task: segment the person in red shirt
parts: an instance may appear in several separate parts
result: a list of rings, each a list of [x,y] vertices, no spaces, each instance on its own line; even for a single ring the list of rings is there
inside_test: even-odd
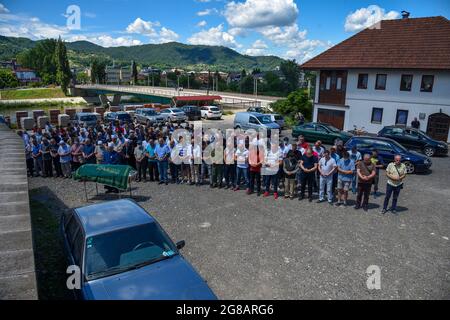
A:
[[[298,138],[298,144],[297,142],[298,147],[300,147],[305,150],[309,149],[309,145],[305,140],[304,136],[302,135],[301,134]]]
[[[264,160],[263,155],[262,157],[261,152],[257,146],[254,148],[250,148],[249,153],[249,185],[247,190],[247,194],[252,194],[255,190],[255,182],[256,184],[256,192],[259,197],[261,193],[261,171],[262,163]]]

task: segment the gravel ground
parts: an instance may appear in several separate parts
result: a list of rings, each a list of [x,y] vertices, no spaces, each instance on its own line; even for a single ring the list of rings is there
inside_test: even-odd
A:
[[[450,299],[450,182],[450,158],[433,158],[432,173],[424,175],[413,175],[408,177],[399,201],[400,209],[398,215],[379,213],[383,197],[372,199],[369,212],[356,211],[352,208],[334,208],[329,205],[270,198],[266,199],[245,195],[244,191],[237,192],[182,185],[159,186],[154,183],[140,183],[134,185],[134,195],[139,204],[155,216],[174,241],[186,240],[186,247],[182,250],[185,256],[208,282],[220,299]],[[83,184],[72,180],[29,178],[29,187],[33,198],[46,204],[57,215],[63,209],[86,205]],[[381,267],[381,290],[368,290],[366,284],[366,270],[371,264]],[[117,199],[114,195],[95,197],[95,187],[91,184],[89,188],[89,196],[93,202]],[[385,180],[383,170],[379,188],[384,191]]]

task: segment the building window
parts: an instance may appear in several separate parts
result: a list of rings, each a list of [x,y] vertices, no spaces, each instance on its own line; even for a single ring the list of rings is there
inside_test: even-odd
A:
[[[383,108],[374,108],[372,109],[372,113],[371,122],[374,123],[381,124],[382,122],[383,112]]]
[[[324,89],[329,90],[331,89],[331,77],[327,77],[326,80],[326,88]]]
[[[377,90],[384,90],[386,89],[387,75],[385,74],[377,74],[375,88]]]
[[[367,89],[368,83],[368,74],[359,74],[358,79],[358,89]]]
[[[402,75],[401,80],[400,91],[411,91],[413,78],[413,75]]]
[[[423,75],[422,78],[421,88],[421,92],[432,92],[433,88],[434,80],[434,76],[432,75]]]
[[[342,90],[342,79],[343,78],[339,77],[338,76],[336,86],[336,90]]]
[[[407,125],[408,115],[408,110],[397,110],[396,119],[396,125]]]

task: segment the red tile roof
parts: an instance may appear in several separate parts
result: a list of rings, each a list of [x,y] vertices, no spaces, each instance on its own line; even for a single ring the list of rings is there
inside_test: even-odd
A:
[[[369,28],[360,32],[303,64],[301,67],[305,69],[377,68],[396,69],[443,69],[450,70],[450,21],[444,17],[411,18],[395,20],[382,20],[377,28]]]

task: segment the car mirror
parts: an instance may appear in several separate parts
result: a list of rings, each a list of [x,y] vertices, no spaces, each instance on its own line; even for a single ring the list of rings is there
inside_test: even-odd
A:
[[[184,248],[185,246],[185,241],[183,240],[176,243],[176,245],[177,249],[180,250]]]

